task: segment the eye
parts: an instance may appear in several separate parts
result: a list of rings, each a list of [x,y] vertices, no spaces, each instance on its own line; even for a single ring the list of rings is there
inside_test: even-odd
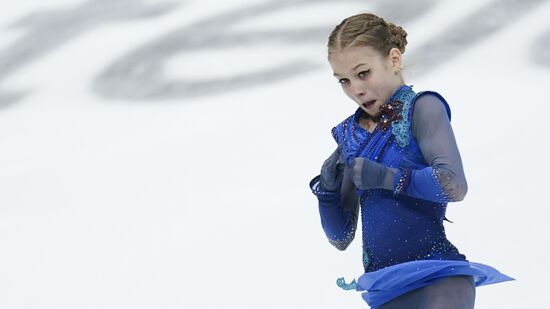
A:
[[[362,71],[357,74],[359,78],[363,79],[367,77],[368,73],[370,73],[370,70],[364,70],[366,71]]]
[[[349,81],[350,80],[343,78],[345,79],[340,79],[339,78],[338,83],[342,85],[346,85]]]

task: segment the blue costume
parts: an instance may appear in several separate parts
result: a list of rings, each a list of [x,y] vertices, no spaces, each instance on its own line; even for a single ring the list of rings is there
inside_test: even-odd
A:
[[[318,199],[322,227],[330,243],[342,251],[353,241],[357,225],[359,210],[361,211],[364,274],[349,286],[340,278],[337,284],[343,288],[365,291],[362,296],[371,307],[378,307],[406,293],[451,276],[471,276],[474,286],[514,280],[489,266],[468,261],[446,237],[443,224],[447,203],[462,200],[467,192],[467,186],[459,153],[450,124],[451,112],[446,100],[436,92],[425,92],[415,93],[410,86],[405,85],[398,88],[382,107],[382,114],[375,129],[371,133],[358,124],[362,117],[371,117],[360,108],[352,115],[332,129],[332,134],[337,143],[338,162],[344,167],[342,179],[337,188],[324,188],[321,175],[311,180],[310,187]],[[351,167],[356,163],[358,157],[364,169],[360,182]]]

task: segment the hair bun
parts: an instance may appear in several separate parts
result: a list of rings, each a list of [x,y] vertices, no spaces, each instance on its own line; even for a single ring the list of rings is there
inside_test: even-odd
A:
[[[403,28],[392,23],[388,23],[389,31],[390,29],[391,35],[390,42],[396,47],[403,53],[405,52],[405,48],[407,44],[406,36],[407,38],[407,33]]]

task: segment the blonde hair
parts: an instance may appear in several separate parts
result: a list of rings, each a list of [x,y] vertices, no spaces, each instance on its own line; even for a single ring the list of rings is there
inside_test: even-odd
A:
[[[361,13],[345,19],[333,30],[329,37],[327,46],[328,48],[328,55],[330,56],[331,52],[337,50],[341,50],[347,47],[365,46],[369,46],[380,52],[384,56],[388,55],[392,48],[398,48],[403,54],[405,51],[407,33],[403,28],[392,23],[388,23],[382,18],[370,13]]]

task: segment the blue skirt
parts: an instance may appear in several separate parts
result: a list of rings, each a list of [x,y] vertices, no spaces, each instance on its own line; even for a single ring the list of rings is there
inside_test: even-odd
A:
[[[358,291],[367,291],[362,294],[362,298],[372,307],[377,307],[395,298],[408,292],[431,284],[440,279],[451,276],[466,275],[472,276],[475,287],[507,281],[516,280],[501,273],[493,267],[483,264],[459,260],[417,260],[394,265],[375,271],[365,273],[359,277],[354,287]],[[343,279],[338,280],[338,285],[342,287]]]

